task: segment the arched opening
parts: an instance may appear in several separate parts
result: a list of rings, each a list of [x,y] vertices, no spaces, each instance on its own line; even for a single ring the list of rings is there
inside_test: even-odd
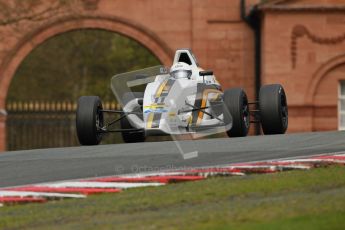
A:
[[[115,98],[110,89],[110,78],[116,74],[161,64],[160,60],[147,48],[135,40],[117,33],[102,29],[78,29],[55,35],[46,40],[31,51],[24,59],[18,67],[10,84],[7,97],[7,109],[9,114],[7,120],[7,149],[10,150],[66,146],[72,146],[78,144],[76,139],[74,123],[75,103],[78,98],[83,95],[98,95],[106,102],[106,106],[114,106]],[[108,138],[104,142],[122,142],[120,135],[116,134]]]
[[[314,77],[313,81],[311,85],[310,94],[312,102],[313,108],[313,121],[312,123],[313,131],[322,131],[337,130],[340,126],[339,127],[341,120],[344,125],[345,123],[345,117],[342,118],[339,114],[340,110],[345,110],[345,100],[342,104],[339,97],[341,96],[340,92],[345,90],[340,88],[342,84],[341,84],[345,79],[345,56],[343,56],[332,59],[319,69]]]
[[[25,36],[17,42],[17,45],[12,49],[1,63],[0,68],[0,109],[4,108],[9,86],[14,75],[19,66],[27,55],[36,47],[48,39],[55,36],[69,31],[83,29],[101,29],[121,34],[137,41],[148,49],[165,65],[171,64],[171,60],[173,57],[173,53],[170,47],[153,32],[149,29],[135,22],[118,17],[102,16],[80,16],[76,18],[72,16],[65,16],[67,17],[57,19],[54,21],[44,24]]]
[[[7,102],[16,101],[39,100],[49,100],[53,101],[62,100],[75,100],[83,95],[98,95],[104,100],[114,100],[114,97],[109,89],[110,82],[110,78],[116,74],[161,64],[157,57],[139,43],[134,40],[116,33],[97,29],[84,29],[80,30],[75,30],[54,36],[38,46],[25,58],[16,71],[10,85],[7,97]]]
[[[69,31],[81,29],[101,29],[122,34],[139,42],[148,49],[165,65],[169,65],[173,56],[172,50],[156,33],[136,22],[116,16],[96,15],[85,15],[76,17],[67,15],[67,16],[53,20],[50,20],[46,23],[44,23],[21,38],[16,44],[8,53],[2,61],[0,65],[0,147],[0,151],[6,149],[6,116],[4,112],[6,99],[9,87],[12,79],[19,66],[27,55],[36,47],[48,39],[55,36]]]

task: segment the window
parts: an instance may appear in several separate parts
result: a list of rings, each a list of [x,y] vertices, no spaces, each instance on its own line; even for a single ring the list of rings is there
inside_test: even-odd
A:
[[[338,129],[341,130],[345,130],[345,81],[340,81],[339,86],[338,95]]]

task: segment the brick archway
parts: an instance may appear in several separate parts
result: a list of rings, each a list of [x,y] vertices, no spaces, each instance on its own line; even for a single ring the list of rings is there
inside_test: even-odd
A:
[[[12,79],[17,69],[26,56],[36,47],[48,39],[59,34],[74,30],[83,29],[102,29],[121,34],[137,41],[147,48],[165,65],[169,65],[173,57],[173,53],[169,46],[155,34],[143,26],[133,22],[117,17],[88,16],[75,18],[71,17],[61,18],[52,22],[45,24],[23,37],[3,60],[0,67],[0,147],[0,151],[5,150],[6,136],[6,118],[5,107],[8,90]]]
[[[4,109],[7,94],[10,83],[17,69],[26,56],[36,47],[48,39],[59,34],[74,30],[83,29],[102,29],[121,34],[137,41],[147,48],[165,65],[170,65],[173,56],[173,52],[168,45],[155,34],[148,29],[136,23],[117,17],[90,16],[88,17],[81,17],[75,18],[71,17],[61,18],[53,22],[46,24],[26,35],[23,39],[18,42],[16,46],[5,59],[0,67],[0,75],[2,76],[0,80],[0,109]]]

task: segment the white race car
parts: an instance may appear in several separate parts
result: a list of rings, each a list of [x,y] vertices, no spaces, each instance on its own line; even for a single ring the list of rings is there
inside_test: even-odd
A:
[[[83,145],[96,145],[100,143],[104,134],[111,132],[121,132],[125,142],[144,142],[147,135],[174,135],[189,134],[196,138],[221,132],[225,132],[231,137],[242,137],[247,135],[251,123],[260,123],[264,134],[284,134],[288,125],[288,112],[286,95],[282,86],[278,84],[266,85],[261,87],[259,94],[259,101],[249,103],[245,91],[241,88],[228,89],[223,92],[212,71],[205,71],[199,67],[197,60],[190,49],[180,49],[176,51],[172,67],[157,66],[127,73],[116,75],[111,79],[111,88],[123,110],[104,110],[100,98],[96,96],[84,96],[79,98],[76,117],[76,125],[79,142]],[[105,123],[104,113],[121,114],[116,119]],[[120,122],[120,129],[111,128],[116,122]]]

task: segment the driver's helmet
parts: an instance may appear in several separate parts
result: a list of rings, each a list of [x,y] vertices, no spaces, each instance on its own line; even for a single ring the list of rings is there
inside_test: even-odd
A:
[[[178,62],[171,67],[170,71],[170,75],[175,78],[177,79],[182,78],[190,78],[192,74],[192,70],[191,66],[183,62]]]

